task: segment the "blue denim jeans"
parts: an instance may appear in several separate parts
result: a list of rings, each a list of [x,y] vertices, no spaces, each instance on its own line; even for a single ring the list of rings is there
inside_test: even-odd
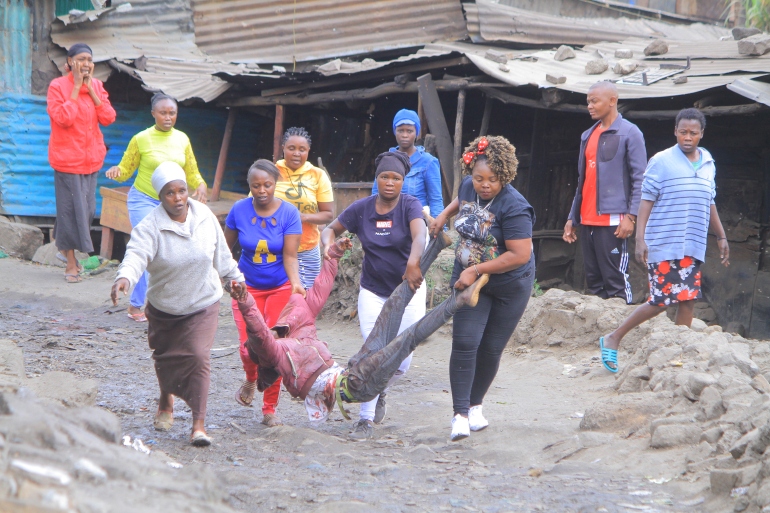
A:
[[[140,222],[156,207],[161,204],[160,202],[133,187],[132,186],[128,194],[127,204],[129,217],[132,227],[135,227]],[[131,306],[138,308],[144,307],[146,301],[147,283],[148,274],[145,272],[137,283],[131,295],[130,302]]]

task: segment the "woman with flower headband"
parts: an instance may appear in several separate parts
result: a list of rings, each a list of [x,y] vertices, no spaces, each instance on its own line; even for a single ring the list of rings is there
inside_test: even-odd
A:
[[[437,236],[449,218],[456,215],[455,228],[460,236],[451,283],[458,290],[463,290],[484,274],[489,274],[489,281],[480,294],[476,308],[464,307],[457,311],[453,325],[453,340],[450,361],[450,380],[453,400],[452,441],[460,440],[489,426],[482,413],[482,401],[496,375],[502,353],[522,315],[532,291],[535,269],[532,241],[532,230],[535,220],[534,211],[523,196],[510,185],[516,175],[518,163],[513,145],[503,136],[478,137],[467,147],[462,160],[464,178],[459,188],[458,195],[430,225],[430,236]]]

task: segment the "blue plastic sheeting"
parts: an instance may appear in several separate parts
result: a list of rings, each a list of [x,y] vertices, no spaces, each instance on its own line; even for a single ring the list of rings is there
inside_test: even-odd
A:
[[[26,216],[54,217],[56,213],[53,171],[48,162],[48,144],[50,133],[50,122],[46,110],[46,99],[40,96],[0,93],[0,214]],[[185,132],[190,138],[202,174],[208,185],[212,186],[228,112],[223,109],[205,109],[180,106],[180,112],[176,128]],[[108,150],[104,165],[98,180],[98,186],[116,187],[131,184],[133,179],[120,184],[105,177],[104,172],[110,167],[118,164],[131,137],[154,123],[147,106],[113,104],[117,112],[116,122],[102,129]],[[262,123],[258,116],[240,112],[235,125],[222,189],[246,193],[245,176],[249,166],[257,158],[256,149]],[[101,196],[97,193],[97,217],[101,208]]]
[[[25,0],[4,0],[0,5],[0,92],[29,93],[31,89],[31,70],[30,23],[30,11],[26,4]]]

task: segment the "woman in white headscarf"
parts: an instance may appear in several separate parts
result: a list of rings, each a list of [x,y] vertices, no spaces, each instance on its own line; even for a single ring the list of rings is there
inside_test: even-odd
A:
[[[117,304],[119,292],[125,294],[138,282],[145,270],[149,273],[147,296],[148,339],[161,392],[154,428],[161,431],[169,430],[173,423],[174,395],[183,399],[191,409],[193,421],[191,443],[196,446],[207,446],[212,443],[205,431],[204,424],[210,380],[210,353],[217,327],[220,300],[223,294],[222,279],[229,291],[231,281],[244,282],[244,278],[232,256],[218,220],[207,206],[189,197],[185,172],[176,162],[164,162],[157,167],[152,176],[152,186],[157,191],[161,203],[133,229],[124,259],[119,268],[111,293],[113,304]]]

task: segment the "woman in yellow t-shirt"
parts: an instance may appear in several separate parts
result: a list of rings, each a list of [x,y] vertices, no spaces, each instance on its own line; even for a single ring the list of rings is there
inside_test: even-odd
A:
[[[177,101],[172,97],[158,92],[151,99],[151,113],[155,120],[155,125],[133,136],[119,165],[111,167],[106,173],[107,178],[122,182],[128,180],[138,168],[137,177],[128,194],[127,204],[131,226],[135,226],[159,204],[158,196],[151,183],[152,174],[162,162],[173,161],[184,169],[188,185],[193,192],[192,197],[205,204],[207,197],[207,187],[201,175],[188,137],[182,132],[174,129],[178,111]],[[128,317],[139,322],[146,322],[146,317],[142,310],[146,302],[147,278],[146,272],[136,285],[132,293],[128,310]]]
[[[319,247],[320,232],[318,226],[330,223],[333,219],[333,194],[331,181],[326,171],[307,162],[311,143],[310,135],[304,128],[290,127],[283,136],[283,158],[275,164],[281,173],[281,179],[276,185],[275,196],[297,207],[302,221],[302,233],[298,255],[300,281],[306,290],[310,288],[320,271],[322,262]]]

